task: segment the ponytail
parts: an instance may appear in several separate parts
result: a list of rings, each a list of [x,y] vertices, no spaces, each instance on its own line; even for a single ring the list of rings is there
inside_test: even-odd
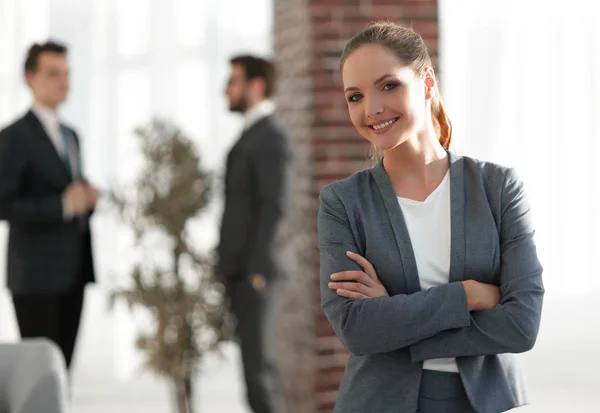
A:
[[[432,97],[431,108],[432,119],[439,142],[444,149],[449,150],[452,136],[452,126],[447,116],[441,99],[438,93],[437,93]]]

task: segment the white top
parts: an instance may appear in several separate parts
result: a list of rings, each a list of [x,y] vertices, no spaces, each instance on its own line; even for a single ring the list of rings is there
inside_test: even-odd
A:
[[[65,150],[63,141],[60,130],[60,123],[56,111],[46,107],[36,102],[33,104],[32,111],[41,122],[44,129],[51,140],[58,153],[63,157],[65,153]]]
[[[265,100],[255,106],[243,115],[245,116],[243,128],[245,130],[249,129],[250,127],[263,118],[267,116],[272,115],[275,111],[275,105],[273,101],[269,100]]]
[[[451,233],[450,196],[450,184],[449,173],[448,171],[439,186],[423,202],[405,198],[397,197],[406,223],[414,253],[422,291],[449,282]],[[454,358],[426,360],[423,365],[424,369],[458,373],[458,367]]]

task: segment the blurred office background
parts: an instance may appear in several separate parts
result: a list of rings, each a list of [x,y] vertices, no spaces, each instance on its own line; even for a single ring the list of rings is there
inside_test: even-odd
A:
[[[330,176],[349,174],[363,154],[362,142],[348,127],[332,129],[322,117],[328,115],[347,121],[340,94],[326,92],[331,85],[322,75],[336,77],[337,48],[370,19],[391,18],[414,26],[436,50],[443,96],[454,127],[455,149],[460,153],[514,166],[525,183],[532,202],[540,257],[545,270],[546,305],[538,343],[532,352],[521,356],[530,382],[533,405],[518,410],[525,412],[598,412],[600,407],[593,394],[600,384],[600,315],[595,304],[600,293],[600,269],[598,262],[600,225],[600,131],[597,120],[600,113],[600,17],[591,1],[575,0],[567,2],[472,0],[339,1],[295,0],[0,0],[0,124],[5,125],[28,109],[30,98],[21,74],[25,51],[31,43],[50,37],[68,43],[72,78],[70,98],[60,113],[81,133],[87,175],[102,188],[135,175],[136,144],[132,129],[156,115],[171,118],[197,143],[204,165],[221,175],[228,149],[240,133],[241,119],[229,113],[223,93],[232,54],[250,51],[272,57],[281,64],[283,82],[278,102],[283,119],[294,136],[305,175],[312,180],[306,192],[310,211],[315,188]],[[169,391],[160,381],[140,372],[140,359],[133,347],[137,321],[123,306],[107,312],[106,297],[127,267],[130,238],[110,214],[100,212],[94,218],[94,246],[99,283],[88,287],[80,337],[75,358],[73,412],[169,411]],[[201,375],[198,399],[202,412],[246,413],[236,345],[226,345],[224,359],[212,358]],[[324,412],[334,396],[336,365],[318,366],[331,361],[317,350],[332,340],[319,334],[320,317],[307,313],[316,322],[314,403]],[[194,235],[206,251],[215,244],[222,202],[218,196]],[[0,341],[18,341],[18,332],[9,295],[2,286],[0,290]],[[0,238],[0,284],[4,285],[6,226],[2,223]],[[336,129],[353,137],[353,142],[334,138]],[[312,262],[307,262],[304,273],[313,276]],[[322,379],[331,366],[332,380]],[[314,113],[319,106],[333,109]]]

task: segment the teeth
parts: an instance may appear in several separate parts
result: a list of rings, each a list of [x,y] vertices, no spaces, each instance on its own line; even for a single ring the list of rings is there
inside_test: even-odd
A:
[[[378,130],[390,125],[396,121],[397,120],[393,119],[391,120],[378,125],[374,125],[373,128],[376,130]]]

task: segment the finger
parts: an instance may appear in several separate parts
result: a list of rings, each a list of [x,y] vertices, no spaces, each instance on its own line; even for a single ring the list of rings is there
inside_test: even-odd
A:
[[[377,281],[365,273],[361,271],[345,271],[347,272],[337,273],[332,275],[331,280],[339,282],[348,281],[354,281],[357,283],[365,284],[363,285],[370,287],[374,287]]]
[[[329,288],[334,290],[341,289],[350,291],[357,292],[364,294],[368,294],[368,286],[361,283],[355,282],[330,282],[328,285]]]
[[[338,295],[346,298],[355,299],[361,299],[370,298],[365,295],[360,293],[355,292],[342,289],[338,289],[336,292]]]
[[[338,281],[342,281],[349,280],[358,281],[366,274],[362,271],[345,271],[343,272],[335,273],[330,276],[331,280]]]
[[[347,251],[346,255],[351,259],[361,266],[366,274],[373,278],[376,278],[377,276],[373,266],[372,265],[367,259],[358,254],[354,253],[350,251]]]

